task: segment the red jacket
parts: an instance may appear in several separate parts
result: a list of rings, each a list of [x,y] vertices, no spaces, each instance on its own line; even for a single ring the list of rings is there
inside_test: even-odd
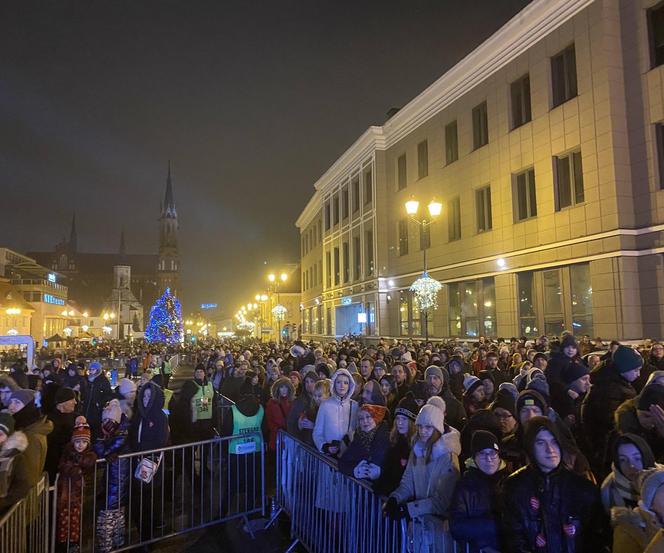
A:
[[[280,400],[270,399],[266,405],[265,412],[269,434],[269,451],[276,451],[276,441],[278,429],[286,430],[287,426],[287,419],[293,403],[287,398],[281,398]]]

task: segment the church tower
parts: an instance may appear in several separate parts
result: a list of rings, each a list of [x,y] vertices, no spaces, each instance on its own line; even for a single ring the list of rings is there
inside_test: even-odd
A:
[[[179,282],[178,224],[178,218],[174,199],[171,172],[171,166],[169,160],[165,195],[159,220],[160,228],[159,257],[157,270],[158,290],[160,296],[166,288],[170,288],[171,292],[176,295],[180,295]]]

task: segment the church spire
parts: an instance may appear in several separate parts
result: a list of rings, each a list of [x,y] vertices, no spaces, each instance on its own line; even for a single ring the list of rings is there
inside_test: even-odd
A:
[[[70,251],[73,253],[77,253],[77,241],[76,218],[76,214],[74,211],[72,218],[71,228],[70,233],[69,243],[68,243]]]
[[[177,216],[176,211],[174,199],[172,182],[171,173],[171,163],[169,159],[168,164],[168,172],[167,176],[166,189],[164,198],[164,202],[162,208],[162,216],[170,215]]]

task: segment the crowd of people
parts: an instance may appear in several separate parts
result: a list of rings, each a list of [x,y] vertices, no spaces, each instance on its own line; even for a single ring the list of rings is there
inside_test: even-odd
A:
[[[647,339],[637,347],[566,334],[555,338],[432,342],[388,341],[367,344],[356,338],[329,342],[280,344],[228,340],[178,348],[149,349],[118,344],[115,351],[66,351],[44,361],[41,370],[27,371],[19,361],[0,377],[0,510],[14,504],[38,481],[44,468],[73,494],[97,458],[115,461],[119,455],[232,435],[229,447],[230,464],[264,446],[273,465],[280,429],[338,463],[339,471],[370,484],[384,500],[383,515],[395,520],[419,518],[432,535],[447,533],[476,552],[664,552],[664,464],[664,396],[664,344]],[[108,463],[107,517],[123,505],[131,467],[120,462]],[[76,541],[79,535],[78,514],[61,505],[58,541]],[[170,362],[174,354],[187,355],[189,362],[178,370],[194,371],[175,395],[169,388]],[[105,369],[96,359],[108,357],[122,358],[110,382]]]

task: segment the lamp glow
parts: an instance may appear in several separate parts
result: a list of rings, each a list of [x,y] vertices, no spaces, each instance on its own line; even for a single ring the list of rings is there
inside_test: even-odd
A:
[[[442,210],[442,203],[439,202],[435,200],[431,200],[431,201],[428,205],[428,210],[431,217],[435,217],[439,216]]]
[[[405,204],[406,211],[408,215],[416,215],[418,211],[419,207],[419,201],[415,200],[416,199],[412,199],[408,201]]]

